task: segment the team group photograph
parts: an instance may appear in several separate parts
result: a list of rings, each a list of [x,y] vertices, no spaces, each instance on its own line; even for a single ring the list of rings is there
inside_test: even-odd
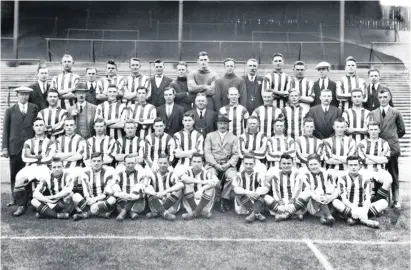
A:
[[[354,2],[323,3],[335,9],[339,6],[340,17],[347,20],[345,27],[339,26],[341,41],[323,41],[327,26],[324,19],[320,24],[320,41],[299,41],[314,35],[307,30],[296,32],[287,29],[308,27],[316,10],[307,4],[302,9],[297,2],[284,8],[276,1],[271,2],[287,19],[269,20],[274,31],[253,31],[252,41],[235,41],[228,50],[223,48],[228,41],[218,41],[220,56],[211,45],[194,40],[196,22],[189,24],[191,49],[186,46],[183,18],[204,19],[214,11],[217,18],[234,16],[235,36],[246,35],[254,20],[245,18],[252,2],[241,4],[217,3],[175,1],[167,4],[141,2],[142,10],[150,5],[148,29],[157,39],[140,38],[145,28],[140,26],[133,53],[118,57],[103,50],[116,48],[107,36],[113,29],[103,30],[103,37],[74,38],[74,31],[101,31],[71,28],[72,38],[47,38],[41,45],[47,44],[47,56],[32,53],[28,59],[2,55],[1,175],[2,250],[8,266],[23,269],[56,267],[64,260],[51,255],[52,245],[65,259],[61,269],[99,269],[98,264],[77,264],[75,246],[87,256],[100,256],[101,269],[139,268],[154,269],[193,269],[266,269],[269,265],[278,263],[278,269],[337,269],[350,268],[379,269],[379,261],[385,258],[378,246],[391,249],[380,269],[404,269],[410,267],[401,248],[409,247],[409,241],[399,235],[409,230],[409,109],[404,108],[410,101],[408,61],[400,58],[399,63],[387,62],[401,53],[398,44],[408,44],[410,9],[379,2],[358,4],[358,15],[373,7],[382,9],[382,17],[358,21],[350,12],[357,9]],[[167,40],[161,40],[162,22],[151,18],[164,16],[173,4],[176,23],[163,24],[178,31],[178,57],[168,57],[165,49],[159,49]],[[87,25],[92,23],[93,7],[113,16],[113,28],[128,16],[144,16],[130,8],[141,3],[118,2],[128,6],[130,11],[110,11],[98,2],[90,1],[87,5]],[[353,51],[363,45],[351,43],[344,48],[344,32],[350,41],[352,17],[361,25],[363,43],[370,38],[369,58]],[[384,30],[384,38],[396,36],[391,49],[372,41],[379,33],[379,20],[395,18],[392,31]],[[30,43],[17,43],[19,5],[24,11],[25,2],[14,1],[6,5],[10,12],[14,10],[14,55],[26,55],[15,45],[26,46]],[[46,261],[17,262],[12,252],[19,246],[31,256],[43,252],[34,245],[45,248]],[[155,254],[150,265],[140,258],[104,255],[126,249],[127,243],[136,248],[136,254]],[[237,255],[227,255],[237,251],[233,244],[250,244],[251,250],[269,248],[266,252],[285,255],[254,261],[256,253],[239,247]],[[183,245],[182,258],[199,248],[191,263],[175,261],[173,245]],[[287,45],[277,45],[283,41],[259,41],[257,34],[278,35],[286,33]],[[91,61],[73,45],[91,41]],[[316,266],[296,260],[300,252],[314,256]],[[119,242],[99,251],[100,241],[116,241],[119,232]],[[341,266],[337,264],[338,244],[344,249]],[[388,259],[396,253],[403,259],[390,266]],[[326,54],[328,42],[340,51]],[[282,249],[286,241],[303,246]],[[214,31],[217,40],[223,29],[216,23]],[[241,42],[260,52],[243,50]],[[159,248],[167,251],[150,251],[156,240]],[[149,52],[139,45],[153,42]],[[294,43],[300,46],[295,55],[290,52]],[[118,54],[127,41],[119,39]],[[323,54],[311,53],[313,43]],[[52,31],[58,34],[57,18]],[[105,260],[109,257],[117,261],[112,265]],[[297,20],[289,19],[296,12],[290,8],[296,8]],[[361,267],[361,254],[368,258]],[[213,35],[213,30],[204,30],[204,35]],[[55,10],[68,8],[63,2]],[[1,39],[3,51],[8,38]],[[164,262],[156,257],[165,252]],[[196,262],[206,260],[206,255],[212,264]],[[266,238],[261,236],[263,230],[269,231]],[[181,57],[188,51],[193,57]],[[200,234],[189,237],[192,230]],[[402,80],[409,85],[402,89]],[[327,252],[326,245],[334,245]]]

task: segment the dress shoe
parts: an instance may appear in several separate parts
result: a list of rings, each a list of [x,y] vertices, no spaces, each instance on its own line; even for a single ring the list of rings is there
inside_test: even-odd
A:
[[[13,213],[13,216],[17,216],[15,217],[23,215],[26,211],[27,209],[27,207],[23,206],[18,206],[17,210]]]
[[[182,218],[185,220],[191,220],[195,218],[196,217],[194,213],[184,213],[183,215],[182,213]]]
[[[253,211],[252,213],[248,215],[245,219],[245,220],[247,223],[251,223],[255,221],[256,217],[255,218],[255,214]]]
[[[261,222],[267,221],[266,220],[266,218],[263,214],[259,213],[254,215],[256,216],[255,217]]]
[[[126,210],[122,210],[118,215],[116,218],[117,221],[123,221],[126,217],[127,212]]]

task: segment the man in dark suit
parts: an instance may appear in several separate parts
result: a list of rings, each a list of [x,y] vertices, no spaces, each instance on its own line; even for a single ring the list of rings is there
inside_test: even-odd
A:
[[[196,97],[195,102],[196,108],[190,111],[190,112],[194,114],[195,118],[195,122],[194,129],[201,133],[205,138],[208,133],[215,131],[217,128],[216,123],[217,117],[217,113],[207,108],[207,96],[203,93],[198,93]]]
[[[402,138],[405,134],[405,126],[402,115],[397,109],[390,106],[389,102],[392,97],[389,91],[383,88],[378,93],[379,102],[381,106],[370,112],[369,119],[380,123],[380,137],[386,141],[387,141],[390,147],[390,157],[387,164],[387,168],[392,177],[392,195],[393,207],[400,208],[399,197],[399,182],[398,175],[399,177],[398,159],[401,153],[399,138]]]
[[[164,89],[169,86],[172,81],[172,79],[168,77],[163,74],[164,66],[164,62],[161,60],[157,59],[154,63],[155,67],[155,76],[152,77],[150,81],[151,87],[151,95],[149,99],[148,98],[148,102],[156,107],[158,107],[164,104],[165,104],[164,95]]]
[[[367,101],[363,104],[364,108],[370,111],[372,111],[375,109],[380,107],[380,103],[378,99],[378,92],[382,89],[384,88],[389,89],[384,85],[380,84],[380,73],[378,69],[370,69],[368,72],[368,76],[370,81],[371,82],[366,84],[366,88],[365,90],[367,94]],[[390,99],[389,104],[389,106],[394,107],[392,100],[393,99]],[[391,97],[391,92],[390,95]]]
[[[325,89],[321,91],[320,99],[322,103],[311,108],[305,117],[310,117],[314,119],[315,129],[313,135],[320,139],[325,139],[333,136],[334,134],[333,124],[335,120],[341,117],[341,111],[339,108],[330,105],[332,98],[332,91],[328,89]]]
[[[89,67],[87,68],[86,69],[86,81],[85,85],[88,90],[86,97],[86,101],[92,104],[97,105],[104,102],[96,99],[98,83],[96,79],[97,75],[97,69],[94,67]]]
[[[314,82],[313,86],[313,90],[315,97],[314,96],[314,101],[315,102],[311,103],[311,107],[321,104],[320,96],[321,94],[321,90],[326,89],[328,89],[332,91],[332,99],[330,105],[338,108],[339,104],[339,102],[336,97],[336,82],[333,81],[329,79],[328,74],[330,70],[331,65],[327,62],[320,62],[315,68],[319,73],[320,74],[320,78]]]
[[[38,113],[38,109],[37,105],[28,102],[30,93],[33,89],[26,87],[20,87],[15,89],[18,97],[18,103],[6,109],[3,124],[2,151],[2,157],[9,157],[11,187],[12,195],[12,199],[8,206],[14,205],[15,203],[14,192],[15,178],[19,170],[20,170],[26,165],[22,160],[22,149],[25,141],[33,137],[34,136],[33,125]]]
[[[165,132],[172,136],[183,128],[182,122],[184,113],[184,108],[174,103],[176,93],[174,88],[168,87],[164,91],[164,98],[166,103],[163,105],[157,108],[157,116],[161,118],[165,124]]]
[[[49,72],[47,67],[43,65],[39,65],[37,73],[37,77],[38,79],[36,83],[35,83],[28,87],[34,90],[30,93],[30,94],[28,102],[37,105],[37,106],[39,110],[40,111],[48,107],[47,96],[47,91],[49,90],[50,86],[50,85],[47,81],[47,80],[49,76]]]
[[[79,83],[73,92],[76,95],[77,103],[72,106],[68,108],[68,114],[73,117],[76,121],[76,129],[75,133],[81,136],[85,139],[87,139],[94,136],[94,122],[97,106],[91,103],[86,101],[86,97],[89,90],[83,83]]]
[[[257,75],[258,61],[252,58],[247,61],[247,66],[248,74],[243,76],[244,81],[245,81],[247,97],[246,103],[246,107],[250,115],[254,112],[254,110],[263,104],[262,96],[261,94],[263,81],[263,77]]]

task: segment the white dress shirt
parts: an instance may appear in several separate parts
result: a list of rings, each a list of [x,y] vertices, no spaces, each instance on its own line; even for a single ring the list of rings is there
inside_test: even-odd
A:
[[[27,112],[27,108],[28,104],[26,103],[27,104],[23,104],[19,102],[18,103],[19,107],[21,112],[24,114],[28,113]]]
[[[319,83],[320,88],[321,90],[324,83],[324,89],[328,89],[329,79],[328,77],[325,79],[320,78],[320,85]]]
[[[221,141],[223,142],[225,137],[227,133],[228,132],[222,133],[219,131],[218,132],[220,136]]]
[[[204,117],[206,112],[206,108],[205,108],[202,110],[198,109],[197,107],[197,112],[199,116],[201,115],[201,111],[202,111],[202,117]]]
[[[254,82],[254,81],[256,77],[256,75],[252,76],[249,74],[247,74],[248,78],[250,82]]]
[[[324,112],[328,111],[327,112],[329,111],[329,107],[331,106],[327,106],[321,105]]]
[[[166,115],[169,116],[171,115],[173,109],[173,105],[175,104],[168,105],[168,104],[165,105],[166,109]]]
[[[155,75],[155,82],[157,87],[159,87],[163,78],[164,75],[161,75],[159,78],[158,75]]]

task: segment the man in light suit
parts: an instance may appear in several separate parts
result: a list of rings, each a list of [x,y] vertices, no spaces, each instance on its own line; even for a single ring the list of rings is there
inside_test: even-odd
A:
[[[204,145],[204,153],[208,171],[217,176],[220,180],[221,195],[220,208],[221,212],[225,212],[231,210],[230,201],[231,197],[230,195],[233,188],[232,183],[235,178],[237,173],[236,168],[239,159],[238,152],[238,139],[235,135],[228,131],[228,128],[230,120],[224,115],[219,115],[217,119],[217,124],[218,130],[207,134]]]
[[[2,157],[9,157],[11,191],[12,197],[11,201],[7,206],[11,206],[15,204],[14,192],[15,178],[17,174],[26,164],[22,161],[22,151],[25,141],[33,137],[34,136],[33,125],[38,113],[38,109],[37,105],[28,102],[30,93],[34,90],[27,87],[19,87],[14,90],[17,91],[18,103],[6,109],[3,124],[2,151]]]
[[[37,105],[37,106],[39,110],[40,111],[48,107],[49,105],[47,101],[47,92],[50,88],[50,84],[47,81],[49,77],[49,72],[47,67],[43,65],[38,66],[37,75],[38,81],[35,83],[28,87],[34,90],[30,93],[30,94],[28,102]]]
[[[156,74],[152,77],[150,81],[151,89],[151,96],[149,97],[148,102],[156,107],[158,107],[164,104],[165,104],[164,96],[164,92],[165,88],[169,86],[172,81],[172,79],[168,77],[163,74],[164,66],[164,62],[158,59],[154,61],[155,71]]]
[[[332,91],[328,89],[325,89],[321,91],[320,99],[322,103],[311,108],[305,117],[310,117],[314,119],[315,129],[313,135],[320,139],[325,139],[333,136],[334,134],[333,124],[335,120],[341,117],[341,111],[339,108],[330,105],[332,98]]]
[[[370,111],[380,107],[380,104],[378,98],[378,92],[383,88],[388,88],[384,85],[383,85],[379,82],[380,80],[380,73],[378,69],[371,69],[368,71],[368,75],[370,82],[366,84],[366,89],[365,89],[368,94],[367,97],[367,101],[363,104],[364,108]],[[393,103],[391,98],[389,105],[389,106],[394,107]]]
[[[164,89],[164,98],[166,103],[163,105],[157,108],[157,116],[161,118],[165,124],[165,132],[171,136],[172,136],[183,128],[182,122],[184,113],[184,108],[174,103],[176,93],[174,88],[168,87]]]
[[[315,68],[319,73],[320,77],[318,80],[314,81],[313,88],[312,87],[314,94],[314,101],[315,102],[311,103],[311,107],[321,104],[320,96],[321,94],[321,90],[326,89],[328,89],[332,91],[332,102],[329,104],[338,108],[339,104],[339,102],[336,97],[336,82],[331,80],[328,76],[331,66],[328,62],[320,62]]]
[[[194,109],[190,111],[189,112],[193,113],[195,117],[195,122],[194,129],[201,133],[205,138],[207,134],[216,130],[216,125],[217,113],[208,108],[207,109],[208,99],[205,93],[198,93],[195,100],[195,109]]]
[[[86,101],[86,97],[89,90],[83,83],[79,83],[74,91],[77,99],[77,103],[70,107],[69,108],[67,113],[76,119],[76,133],[86,139],[91,138],[94,134],[94,122],[96,110],[97,106],[93,104]]]
[[[399,181],[398,157],[401,155],[399,138],[402,138],[405,134],[405,127],[402,115],[397,109],[390,106],[389,103],[392,97],[389,91],[383,88],[378,93],[378,99],[381,106],[370,112],[369,119],[380,123],[381,128],[380,137],[386,141],[387,141],[390,147],[390,157],[387,166],[388,170],[391,175],[393,180],[391,188],[392,188],[392,195],[393,207],[400,208],[399,197]]]

